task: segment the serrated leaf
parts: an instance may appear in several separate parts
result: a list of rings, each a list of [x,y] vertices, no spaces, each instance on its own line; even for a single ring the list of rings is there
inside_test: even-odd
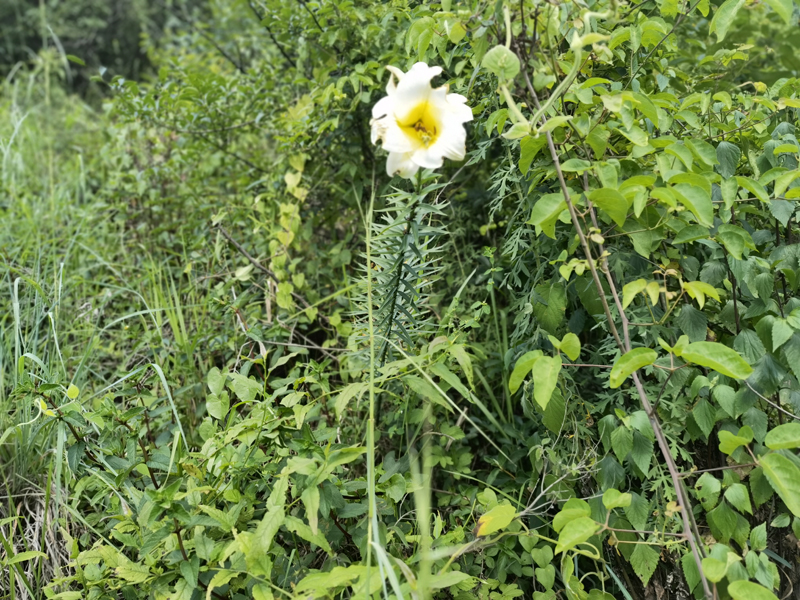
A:
[[[633,434],[626,426],[618,426],[611,434],[611,445],[614,452],[620,462],[624,461],[627,456],[631,451],[633,447]]]
[[[716,342],[693,342],[684,348],[681,355],[684,360],[716,371],[731,378],[745,380],[752,374],[753,368],[734,350]]]
[[[649,545],[643,544],[637,544],[635,549],[631,556],[630,561],[631,565],[644,586],[646,587],[659,562],[659,552],[652,549]]]
[[[741,512],[752,514],[752,508],[747,488],[742,484],[738,483],[729,486],[724,495],[725,499],[735,508]]]
[[[612,368],[609,379],[611,389],[617,389],[632,373],[640,368],[654,363],[657,358],[657,354],[654,350],[647,348],[635,348],[618,358]]]

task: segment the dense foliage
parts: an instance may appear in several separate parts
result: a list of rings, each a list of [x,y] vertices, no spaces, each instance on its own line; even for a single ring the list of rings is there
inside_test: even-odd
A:
[[[354,597],[492,599],[786,598],[800,590],[800,386],[799,75],[795,33],[799,11],[790,0],[584,2],[507,1],[221,0],[124,3],[74,0],[58,3],[13,2],[0,9],[4,34],[0,134],[3,226],[0,241],[5,306],[0,323],[0,599],[174,600]],[[372,108],[387,92],[389,65],[406,72],[418,61],[443,67],[437,83],[462,96],[472,110],[464,159],[404,179],[386,174],[387,152],[373,143]]]

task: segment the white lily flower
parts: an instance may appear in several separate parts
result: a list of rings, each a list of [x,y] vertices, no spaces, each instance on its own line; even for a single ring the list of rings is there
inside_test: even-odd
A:
[[[459,161],[464,159],[466,151],[466,131],[463,124],[473,119],[472,111],[466,104],[466,98],[458,94],[448,92],[447,85],[433,89],[429,82],[443,70],[439,67],[429,67],[426,63],[418,62],[406,73],[393,66],[386,66],[391,73],[386,95],[372,108],[371,135],[373,145],[380,140],[383,148],[389,152],[386,166],[389,176],[399,175],[405,178],[412,178],[420,167],[434,169],[442,166],[444,158]]]

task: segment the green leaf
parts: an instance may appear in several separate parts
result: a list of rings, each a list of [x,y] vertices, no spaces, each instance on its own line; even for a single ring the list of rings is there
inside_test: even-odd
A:
[[[619,388],[622,383],[634,372],[640,368],[654,363],[657,358],[657,354],[654,350],[647,348],[634,348],[617,359],[611,371],[609,380],[611,389]]]
[[[638,279],[623,286],[623,300],[622,302],[623,310],[627,308],[636,296],[647,287],[647,281],[644,279]]]
[[[547,136],[529,136],[523,138],[520,143],[520,151],[519,168],[523,175],[527,174],[533,161],[540,151],[546,144]]]
[[[561,164],[562,171],[567,172],[576,172],[581,173],[590,170],[592,167],[591,163],[587,161],[582,159],[574,158],[567,160]]]
[[[226,391],[222,391],[222,393],[218,396],[212,393],[207,396],[206,405],[207,412],[214,418],[221,420],[227,415],[230,407],[230,402],[228,394]]]
[[[117,576],[132,584],[141,584],[150,578],[149,568],[146,564],[135,563],[127,559],[124,563],[116,567],[115,572]]]
[[[732,484],[725,492],[724,498],[735,508],[741,512],[752,514],[752,508],[747,488],[742,484],[738,483],[736,484]]]
[[[736,435],[726,430],[720,430],[718,434],[720,451],[728,455],[732,454],[735,450],[741,446],[746,445],[751,443],[753,439],[753,430],[748,426],[742,426]]]
[[[793,5],[793,0],[765,0],[766,3],[782,18],[786,25],[790,25],[792,21]]]
[[[768,432],[765,441],[765,445],[769,448],[774,450],[781,449],[788,449],[800,447],[800,423],[794,422],[780,425]]]
[[[451,587],[456,585],[471,578],[471,576],[467,573],[460,571],[451,570],[443,575],[438,575],[431,580],[430,587],[433,589],[442,589]]]
[[[218,367],[212,367],[207,374],[207,384],[211,393],[215,395],[219,396],[224,389],[228,377],[227,369],[223,374]]]
[[[618,426],[611,434],[611,445],[614,452],[620,462],[624,461],[628,454],[632,451],[633,445],[633,434],[626,426]]]
[[[579,544],[585,542],[597,532],[603,526],[588,517],[581,517],[568,522],[561,531],[556,545],[555,552],[557,554],[565,552]]]
[[[718,144],[716,151],[716,156],[719,163],[719,171],[723,178],[728,179],[735,175],[737,166],[741,156],[741,151],[738,146],[727,141],[723,141]]]
[[[85,61],[82,59],[76,56],[71,54],[67,54],[66,57],[69,61],[79,65],[82,66],[86,66]]]
[[[794,329],[791,327],[786,319],[775,319],[772,329],[772,339],[773,351],[775,352],[786,342],[791,338],[794,333]]]
[[[708,437],[711,433],[714,427],[716,420],[716,412],[709,402],[702,397],[691,411],[695,421],[705,436]]]
[[[728,565],[727,563],[712,557],[707,557],[702,559],[702,566],[703,572],[710,582],[717,583],[723,579],[726,574],[728,569]]]
[[[712,166],[719,164],[717,153],[713,146],[704,140],[694,139],[687,139],[683,141],[689,148],[694,156],[707,165]]]
[[[738,580],[728,585],[727,592],[735,600],[778,600],[778,598],[770,591],[761,585],[745,580]]]
[[[516,363],[514,369],[509,378],[509,391],[513,394],[515,394],[536,363],[543,355],[542,351],[538,350],[534,350],[526,353],[519,358]]]
[[[499,504],[481,516],[478,522],[477,533],[477,537],[484,537],[505,528],[512,522],[516,515],[516,511],[513,506],[508,503]]]
[[[701,504],[706,511],[713,509],[716,505],[721,491],[721,484],[719,480],[710,473],[706,472],[699,477],[695,485]]]
[[[624,196],[617,190],[606,188],[601,188],[589,192],[588,197],[595,205],[607,214],[617,225],[622,226],[625,222],[628,212],[629,205]]]
[[[603,503],[606,509],[610,510],[614,508],[625,508],[631,505],[632,499],[631,493],[622,493],[615,489],[612,488],[605,491],[602,498]]]
[[[755,195],[760,200],[766,203],[769,199],[768,195],[764,187],[759,183],[751,179],[744,177],[735,177],[736,180],[739,186],[743,187]]]
[[[553,551],[551,546],[546,545],[540,548],[535,548],[531,550],[531,554],[534,561],[540,568],[544,568],[552,562],[553,558]]]
[[[723,375],[736,379],[746,380],[752,373],[753,369],[736,351],[722,344],[715,342],[693,342],[684,348],[681,355],[684,360],[705,367],[712,369]]]
[[[501,45],[497,45],[485,54],[482,61],[482,66],[501,79],[506,80],[511,80],[520,72],[520,63],[518,57],[506,47]]]
[[[729,28],[741,7],[744,5],[744,0],[726,0],[716,11],[711,21],[709,29],[709,34],[716,33],[718,43],[724,39]]]
[[[553,193],[541,196],[532,209],[530,218],[527,223],[540,227],[545,234],[550,238],[555,239],[555,225],[558,218],[562,211],[566,210],[567,206],[564,196],[560,193]]]
[[[762,551],[767,547],[767,541],[766,522],[763,522],[752,529],[749,537],[751,550]]]
[[[659,553],[646,544],[637,544],[635,549],[631,556],[630,561],[631,565],[645,587],[646,587],[659,562]]]
[[[800,469],[791,460],[780,454],[772,452],[760,457],[759,463],[770,484],[787,507],[796,517],[800,517]]]
[[[318,531],[318,521],[320,502],[320,497],[319,486],[312,484],[303,491],[301,497],[306,509],[306,514],[312,534],[316,535]]]
[[[713,226],[713,205],[710,194],[705,190],[697,186],[685,183],[680,183],[672,187],[677,194],[682,204],[693,213],[699,224],[709,227]]]
[[[75,385],[74,384],[70,384],[67,390],[67,397],[71,400],[73,400],[77,398],[80,392],[79,388]]]
[[[536,568],[534,573],[537,583],[541,584],[546,590],[552,589],[555,581],[556,570],[554,565],[549,564],[542,568]]]
[[[578,336],[573,333],[567,333],[563,338],[561,342],[560,350],[566,354],[573,361],[579,359],[581,348],[581,344]]]
[[[43,552],[37,551],[24,551],[13,555],[8,561],[4,563],[7,566],[9,566],[38,558],[47,558],[47,554]]]
[[[532,375],[534,384],[534,397],[537,403],[543,410],[546,409],[557,383],[562,366],[562,362],[560,357],[548,357],[542,356],[536,363],[536,368],[532,371]]]

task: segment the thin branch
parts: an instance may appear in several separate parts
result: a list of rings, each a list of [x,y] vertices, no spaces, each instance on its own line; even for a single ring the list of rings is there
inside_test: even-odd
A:
[[[800,417],[797,416],[787,411],[755,390],[749,382],[745,380],[745,385],[762,400],[777,410],[795,420],[800,420]]]
[[[259,14],[255,6],[251,0],[248,0],[249,6],[261,25],[265,28],[269,36],[279,51],[290,64],[296,68],[296,62],[286,51],[277,39],[269,26],[264,23],[264,17]]]

